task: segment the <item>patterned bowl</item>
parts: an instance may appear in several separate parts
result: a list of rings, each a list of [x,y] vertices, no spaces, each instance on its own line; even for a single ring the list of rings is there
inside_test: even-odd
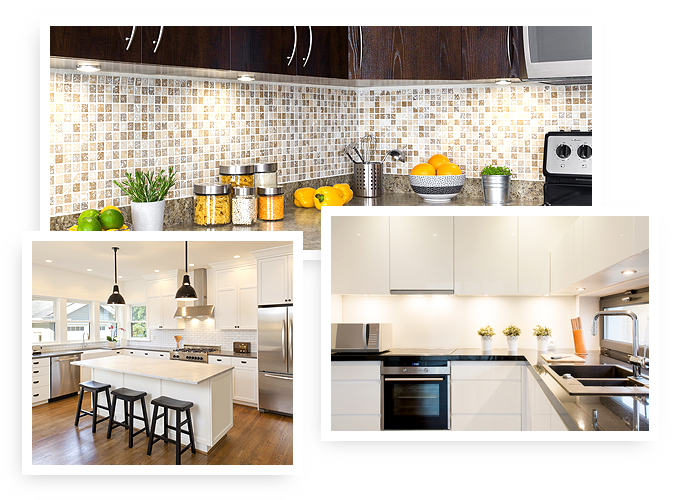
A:
[[[464,185],[465,177],[464,173],[459,175],[443,175],[439,176],[433,175],[409,175],[409,181],[414,192],[423,198],[426,202],[437,203],[444,203],[449,201],[461,191]]]

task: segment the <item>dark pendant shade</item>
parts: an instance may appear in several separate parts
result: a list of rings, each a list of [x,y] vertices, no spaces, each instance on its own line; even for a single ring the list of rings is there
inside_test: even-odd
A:
[[[114,285],[112,294],[108,297],[107,304],[110,305],[124,305],[125,301],[122,295],[120,294],[118,285],[117,284],[117,251],[120,249],[117,247],[111,247],[114,251]]]
[[[185,274],[183,278],[183,283],[177,291],[175,297],[176,300],[190,301],[198,299],[197,293],[190,283],[190,279],[188,273],[188,243],[186,240],[185,245]]]

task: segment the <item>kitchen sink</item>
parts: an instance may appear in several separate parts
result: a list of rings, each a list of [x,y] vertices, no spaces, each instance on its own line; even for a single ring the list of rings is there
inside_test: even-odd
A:
[[[606,386],[629,387],[645,387],[644,384],[635,380],[627,379],[577,379],[582,385],[587,386]]]
[[[556,365],[549,368],[561,376],[568,373],[574,378],[601,379],[623,379],[633,374],[632,371],[615,365]]]

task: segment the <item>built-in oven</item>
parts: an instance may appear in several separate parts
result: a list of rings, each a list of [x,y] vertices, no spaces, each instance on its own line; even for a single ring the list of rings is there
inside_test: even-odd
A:
[[[382,430],[444,430],[450,428],[449,382],[450,370],[447,360],[415,360],[409,361],[402,359],[396,361],[384,360],[381,368],[383,399]]]

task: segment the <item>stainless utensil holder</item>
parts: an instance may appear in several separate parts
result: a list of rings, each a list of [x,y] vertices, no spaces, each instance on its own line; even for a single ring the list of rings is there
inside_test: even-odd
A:
[[[359,197],[371,198],[382,196],[382,178],[383,162],[368,162],[366,163],[358,163],[354,164],[354,194]]]

